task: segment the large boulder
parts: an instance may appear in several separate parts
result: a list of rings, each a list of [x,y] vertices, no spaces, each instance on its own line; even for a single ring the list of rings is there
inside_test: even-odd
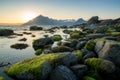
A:
[[[9,36],[14,34],[14,31],[10,29],[0,29],[0,36]]]
[[[6,69],[5,72],[7,75],[15,79],[16,80],[46,80],[47,79],[49,75],[52,71],[54,68],[55,67],[59,65],[64,65],[68,66],[72,64],[77,63],[80,57],[81,53],[75,52],[73,53],[57,53],[53,54],[55,53],[41,55],[37,57],[30,59],[14,64]]]
[[[55,70],[53,70],[52,74],[51,72],[50,80],[77,80],[76,76],[75,76],[71,70],[65,66],[62,65],[57,67],[56,66]]]
[[[34,41],[33,42],[33,47],[35,50],[43,48],[45,48],[45,46],[50,45],[54,43],[54,40],[51,38],[47,37],[45,38],[38,39]]]
[[[89,66],[93,69],[95,69],[99,72],[111,73],[115,72],[116,68],[115,64],[112,62],[104,59],[96,58],[89,58],[85,60],[85,64]]]
[[[106,41],[103,48],[98,52],[98,56],[101,58],[109,60],[113,62],[117,65],[120,66],[120,44],[116,42],[112,41]]]

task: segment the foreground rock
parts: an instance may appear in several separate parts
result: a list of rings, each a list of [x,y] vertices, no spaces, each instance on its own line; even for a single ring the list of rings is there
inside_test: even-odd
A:
[[[18,43],[12,45],[9,47],[16,49],[24,49],[28,47],[28,44]]]
[[[71,70],[65,66],[62,65],[57,67],[56,66],[55,70],[53,70],[52,74],[51,72],[50,80],[77,80],[76,76],[75,76]]]
[[[116,42],[112,41],[106,41],[102,49],[98,52],[98,56],[101,58],[109,60],[113,62],[120,67],[120,44]]]
[[[48,80],[47,78],[54,68],[55,67],[59,65],[64,65],[69,66],[70,64],[77,63],[78,61],[81,57],[80,58],[81,53],[76,52],[72,53],[60,53],[52,54],[54,53],[42,55],[31,59],[26,60],[22,62],[19,62],[11,66],[5,70],[5,73],[9,76],[15,79],[16,80]],[[60,69],[61,69],[65,67],[60,67]],[[67,71],[68,69],[65,68]],[[70,74],[72,74],[71,71]],[[73,78],[72,80],[74,80]]]
[[[10,29],[0,29],[0,36],[9,36],[14,34],[14,31]]]

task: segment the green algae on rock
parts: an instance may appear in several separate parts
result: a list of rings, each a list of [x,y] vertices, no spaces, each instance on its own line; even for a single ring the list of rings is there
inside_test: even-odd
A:
[[[62,40],[62,39],[61,35],[53,35],[52,37],[54,41],[58,41]]]
[[[16,49],[24,49],[28,47],[28,44],[18,43],[12,45],[9,47]]]
[[[38,49],[37,51],[36,49],[35,55],[39,55],[42,54],[42,49]]]
[[[84,49],[88,50],[93,51],[96,43],[95,42],[94,40],[91,40],[87,42],[84,48]]]
[[[5,73],[9,76],[15,79],[20,80],[44,80],[48,77],[48,75],[56,65],[58,65],[62,64],[68,66],[71,64],[76,63],[77,63],[79,58],[78,55],[81,53],[50,53],[52,54],[47,54],[41,55],[31,59],[26,60],[22,62],[19,62],[11,66],[5,70]]]
[[[84,79],[85,80],[97,80],[89,76],[85,76]]]
[[[93,69],[99,71],[103,71],[107,73],[111,73],[115,71],[116,68],[113,62],[99,58],[89,58],[85,60],[85,64],[89,66]]]
[[[2,77],[0,77],[0,80],[4,80],[4,78]]]

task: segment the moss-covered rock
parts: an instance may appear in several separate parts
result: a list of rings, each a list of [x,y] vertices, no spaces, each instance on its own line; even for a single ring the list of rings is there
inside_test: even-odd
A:
[[[19,62],[11,66],[5,70],[5,73],[9,76],[15,79],[20,80],[45,80],[48,76],[49,74],[56,65],[60,65],[62,64],[68,66],[71,64],[76,63],[77,63],[78,59],[79,59],[78,55],[80,54],[78,53],[55,53],[57,54],[50,53],[52,54],[47,54],[41,55],[37,57],[23,61],[24,62]]]
[[[53,41],[58,41],[62,40],[62,39],[61,35],[55,35],[51,37],[55,40]]]
[[[57,45],[62,46],[66,46],[70,47],[70,44],[72,43],[68,42],[61,42],[60,40],[57,44]]]
[[[76,39],[80,38],[80,32],[78,31],[74,31],[70,33],[70,38],[72,39]]]
[[[14,32],[14,31],[10,29],[0,29],[0,36],[9,36],[15,33]]]
[[[28,44],[18,43],[12,45],[9,47],[16,49],[24,49],[28,47]]]
[[[75,50],[77,51],[73,51],[73,53],[76,53],[78,57],[78,61],[81,61],[83,57],[83,53],[79,50]]]
[[[77,45],[79,41],[75,39],[74,39],[72,40],[71,40],[67,42],[58,42],[58,45],[61,46],[66,46],[71,48],[76,49],[76,45]]]
[[[96,70],[100,72],[105,71],[103,72],[109,73],[113,73],[115,70],[116,69],[114,63],[113,63],[110,61],[98,58],[89,58],[85,60],[85,64],[86,64],[91,67],[91,68]]]
[[[84,49],[88,50],[93,51],[96,43],[94,42],[96,41],[91,40],[87,42],[84,48]]]
[[[54,43],[54,40],[52,38],[46,37],[47,38],[43,38],[34,40],[32,44],[33,44],[33,47],[36,51],[38,49],[42,49],[46,47],[44,46],[50,45]]]
[[[119,36],[120,34],[120,32],[109,32],[111,33],[106,33],[107,36]]]
[[[42,49],[38,49],[37,51],[36,49],[35,55],[39,55],[42,54]]]
[[[0,77],[0,80],[4,80],[4,78],[2,77]]]
[[[89,76],[85,76],[84,79],[85,80],[97,80]]]

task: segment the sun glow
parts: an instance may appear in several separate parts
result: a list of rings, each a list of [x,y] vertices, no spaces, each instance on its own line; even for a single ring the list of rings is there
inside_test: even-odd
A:
[[[28,13],[23,17],[25,22],[29,21],[30,20],[31,20],[36,17],[35,13]]]

